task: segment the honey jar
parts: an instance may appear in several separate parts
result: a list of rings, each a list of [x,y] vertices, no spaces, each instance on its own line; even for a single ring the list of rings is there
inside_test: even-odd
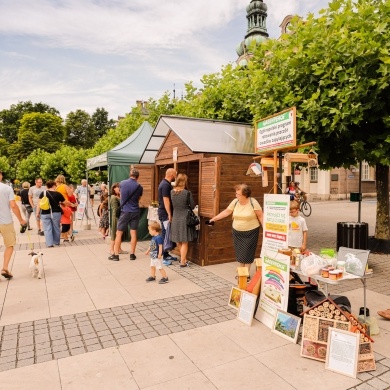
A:
[[[322,268],[321,271],[321,277],[325,278],[329,278],[329,269],[327,268]]]

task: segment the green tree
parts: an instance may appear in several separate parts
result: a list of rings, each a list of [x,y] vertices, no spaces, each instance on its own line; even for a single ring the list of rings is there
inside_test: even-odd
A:
[[[95,129],[97,139],[99,139],[106,134],[109,129],[115,128],[116,124],[114,120],[108,118],[109,113],[103,108],[97,108],[95,112],[92,114],[91,119]]]
[[[67,182],[73,182],[79,181],[80,176],[85,178],[85,169],[80,173],[75,166],[75,161],[79,161],[79,163],[86,163],[85,158],[85,151],[78,149],[74,147],[67,146],[63,146],[55,152],[47,156],[41,168],[41,176],[46,180],[51,179],[55,179],[60,173],[66,177]],[[82,156],[84,153],[84,157]]]
[[[71,149],[71,159],[67,162],[66,169],[66,173],[69,178],[69,181],[73,183],[80,183],[82,179],[86,178],[86,151],[83,149]]]
[[[13,177],[13,172],[11,167],[6,157],[2,156],[0,156],[0,171],[4,172],[3,173],[4,178],[8,178]]]
[[[32,103],[30,100],[25,102],[18,102],[18,104],[11,105],[9,109],[5,109],[0,111],[0,138],[4,138],[9,144],[16,142],[18,135],[20,125],[20,121],[24,115],[24,114],[29,113],[37,112],[38,113],[49,113],[56,116],[60,116],[59,111],[56,109],[42,102],[38,103]]]
[[[64,136],[64,131],[61,118],[55,115],[47,113],[26,113],[20,121],[20,128],[18,134],[18,141],[9,147],[10,161],[11,163],[15,163],[28,156],[33,151],[39,148],[48,152],[54,152],[62,145]]]
[[[95,143],[97,139],[97,134],[95,129],[94,124],[89,114],[83,110],[78,109],[74,112],[70,112],[67,116],[65,120],[66,141],[65,142],[67,145],[72,146],[79,148],[91,148]]]
[[[20,162],[17,168],[17,177],[21,182],[25,181],[29,182],[33,184],[36,178],[41,176],[41,168],[45,163],[46,160],[51,154],[41,149],[36,149],[28,156]]]
[[[248,70],[250,85],[248,92],[250,108],[257,120],[291,106],[298,106],[297,133],[298,143],[317,141],[322,168],[348,166],[362,160],[376,166],[376,174],[378,202],[375,235],[377,239],[390,239],[389,208],[389,186],[388,179],[390,160],[390,137],[389,133],[390,103],[390,29],[388,28],[390,19],[390,2],[386,0],[334,0],[318,19],[311,15],[304,23],[297,19],[292,24],[292,34],[285,34],[279,41],[271,40],[264,46],[258,49]]]

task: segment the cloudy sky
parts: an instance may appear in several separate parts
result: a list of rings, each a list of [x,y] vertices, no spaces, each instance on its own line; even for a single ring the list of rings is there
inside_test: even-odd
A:
[[[92,114],[97,107],[104,107],[113,119],[128,112],[137,100],[146,100],[150,97],[158,99],[166,91],[172,91],[175,83],[176,96],[180,98],[185,83],[192,80],[197,87],[202,75],[219,71],[222,65],[235,61],[237,57],[235,49],[245,36],[247,25],[245,8],[251,0],[25,0],[0,0],[0,110],[8,108],[19,101],[43,102],[58,109],[64,118],[71,110],[82,109]],[[328,0],[264,0],[268,7],[267,29],[271,38],[278,38],[280,30],[279,26],[284,17],[290,13],[305,16],[310,12],[316,13],[328,5]]]

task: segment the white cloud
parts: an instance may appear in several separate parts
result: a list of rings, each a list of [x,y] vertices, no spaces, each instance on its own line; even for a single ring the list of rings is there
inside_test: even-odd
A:
[[[62,115],[80,108],[92,113],[98,107],[105,107],[113,117],[128,112],[138,99],[159,98],[164,91],[172,89],[176,83],[176,96],[180,96],[185,82],[192,81],[197,85],[202,75],[219,71],[223,65],[236,60],[235,47],[244,37],[246,30],[246,8],[250,0],[46,0],[0,0],[0,90],[8,92],[0,95],[0,109],[6,108],[20,100],[42,101],[59,109]],[[279,36],[279,25],[286,15],[298,13],[303,16],[328,4],[326,0],[264,0],[268,7],[267,27],[271,37]]]
[[[1,0],[0,5],[0,33],[20,35],[24,34],[41,38],[39,43],[53,47],[64,47],[97,53],[109,53],[138,55],[143,56],[149,49],[172,49],[183,48],[191,42],[198,43],[198,35],[200,31],[214,31],[221,27],[231,20],[237,11],[242,10],[243,1],[228,0],[220,1],[199,0],[195,1],[181,0],[169,0],[131,1],[131,8],[128,1],[116,1],[113,6],[111,1],[103,2],[88,0],[71,0],[61,1],[39,0],[34,1],[18,0]]]

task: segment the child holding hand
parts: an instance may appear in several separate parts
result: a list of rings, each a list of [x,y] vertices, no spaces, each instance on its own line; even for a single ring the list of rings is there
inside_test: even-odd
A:
[[[72,211],[70,207],[63,204],[60,204],[62,210],[61,221],[61,237],[63,240],[63,242],[69,242],[69,234],[72,221]],[[75,236],[71,235],[71,241],[74,241],[74,237]]]
[[[161,228],[159,222],[152,222],[148,227],[149,232],[152,237],[149,248],[145,253],[146,255],[150,254],[151,276],[145,280],[147,282],[151,282],[156,280],[156,270],[157,268],[160,272],[162,276],[158,284],[163,284],[168,283],[168,278],[162,264],[163,248],[163,239],[161,235]]]

